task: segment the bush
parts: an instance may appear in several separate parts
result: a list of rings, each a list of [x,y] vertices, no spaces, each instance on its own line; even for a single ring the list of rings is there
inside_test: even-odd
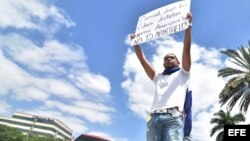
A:
[[[0,125],[0,141],[24,141],[24,134],[23,136],[22,132],[17,129],[10,127],[9,127],[5,125]]]
[[[62,140],[57,138],[51,137],[53,136],[49,137],[39,136],[34,135],[34,136],[23,135],[23,133],[19,130],[15,128],[10,127],[5,125],[0,125],[0,141],[64,141]]]

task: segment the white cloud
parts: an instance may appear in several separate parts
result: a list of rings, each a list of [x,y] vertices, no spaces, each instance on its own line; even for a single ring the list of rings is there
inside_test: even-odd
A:
[[[83,73],[81,74],[72,78],[74,78],[73,80],[75,81],[77,86],[83,89],[84,89],[89,92],[94,93],[109,93],[111,88],[110,84],[108,80],[108,79],[101,75],[90,73]]]
[[[61,25],[65,25],[68,27],[76,25],[74,24],[62,10],[42,0],[18,0],[20,1],[12,0],[1,0],[0,3],[0,28],[6,28],[11,27],[19,29],[35,29],[44,32],[48,32],[53,33],[58,30],[59,26]]]
[[[21,86],[18,88],[19,87],[13,88],[12,89],[13,93],[16,93],[16,95],[15,99],[18,100],[31,101],[35,100],[38,101],[43,101],[49,98],[49,94],[39,88],[37,88],[30,86],[25,87]],[[13,97],[14,99],[14,96]]]
[[[46,92],[59,97],[70,99],[70,98],[77,99],[83,99],[83,97],[82,92],[73,85],[67,81],[59,79],[48,79],[50,78],[42,80],[42,83],[44,83],[40,85],[44,87],[42,88],[46,88]]]
[[[17,63],[22,63],[22,65],[33,71],[49,73],[54,73],[52,74],[60,73],[64,73],[64,74],[68,72],[64,66],[66,64],[71,65],[68,67],[72,67],[72,69],[87,69],[87,66],[85,62],[86,61],[86,57],[82,48],[77,45],[69,44],[64,44],[59,42],[55,40],[46,40],[43,45],[44,46],[39,46],[37,45],[31,40],[23,36],[16,34],[7,34],[9,35],[0,36],[1,46],[6,47],[1,49],[10,57],[15,61],[19,62]]]
[[[50,105],[49,108],[55,108],[60,111],[76,116],[84,117],[88,121],[95,123],[111,123],[111,113],[115,111],[114,109],[105,105],[105,100],[98,104],[95,102],[101,102],[98,100],[105,98],[102,94],[109,94],[111,87],[108,79],[100,74],[96,74],[89,72],[85,57],[83,50],[78,46],[63,44],[57,41],[47,41],[43,47],[40,47],[36,45],[30,40],[20,35],[12,34],[12,41],[10,41],[10,35],[0,36],[0,62],[4,67],[0,67],[0,80],[1,84],[0,89],[1,95],[6,95],[11,92],[13,100],[28,101],[34,101],[32,100],[40,101],[48,105]],[[82,100],[82,104],[67,105],[58,101],[51,102],[50,98],[55,98],[59,100],[66,100],[70,103],[74,100]],[[97,94],[99,95],[91,95],[91,93]],[[93,97],[97,97],[94,101]],[[89,100],[93,100],[92,104]],[[98,106],[98,109],[94,108]],[[88,94],[84,92],[85,90]]]
[[[0,113],[3,114],[7,114],[12,108],[12,106],[8,104],[5,100],[1,100],[0,98]]]
[[[0,90],[5,90],[5,94],[8,89],[10,90],[12,86],[19,87],[17,86],[28,88],[38,88],[41,94],[47,92],[67,98],[67,97],[80,98],[81,93],[80,90],[89,91],[93,93],[110,93],[110,84],[107,78],[99,74],[95,74],[88,71],[88,67],[86,63],[86,57],[82,48],[77,45],[69,44],[63,44],[55,40],[45,42],[44,46],[40,47],[35,44],[29,39],[28,39],[23,36],[15,34],[10,34],[5,36],[0,36],[1,46],[2,46],[1,51],[2,53],[1,58],[2,63],[5,64],[6,68],[1,68],[2,74],[2,78],[8,79],[5,89],[3,89],[4,86],[0,87]],[[65,76],[67,78],[62,79],[61,76]],[[46,98],[45,94],[42,98]],[[20,90],[24,92],[27,90]],[[6,89],[7,86],[11,87]],[[71,83],[75,85],[69,84]],[[29,85],[25,84],[28,83]]]
[[[3,66],[4,67],[0,67],[0,84],[1,82],[0,89],[0,94],[3,95],[8,93],[14,87],[22,86],[21,85],[25,82],[28,75],[27,73],[26,73],[16,65],[16,64],[9,60],[5,58],[2,50],[0,50],[0,62]],[[1,47],[0,49],[2,49]]]
[[[23,36],[15,34],[9,34],[11,35],[0,36],[0,45],[6,47],[2,49],[3,54],[7,54],[2,57],[7,57],[7,59],[11,59],[17,63],[21,64],[22,68],[17,67],[13,70],[21,69],[23,74],[30,75],[29,72],[32,72],[38,74],[43,74],[47,76],[56,77],[65,76],[80,89],[93,93],[109,93],[111,88],[109,80],[100,74],[95,74],[88,71],[88,67],[86,63],[86,57],[83,50],[80,46],[72,44],[64,44],[57,41],[53,40],[46,41],[42,47],[35,44],[29,39]],[[52,78],[49,78],[44,82],[48,84],[40,84],[48,87],[47,88],[51,91],[56,93],[61,92],[63,96],[68,97],[66,93],[73,95],[80,92],[72,86],[66,82],[62,80],[57,81]],[[16,71],[14,74],[18,74]]]
[[[223,78],[216,76],[218,75],[218,71],[222,65],[222,61],[220,53],[217,49],[213,48],[208,49],[200,46],[196,44],[192,44],[191,54],[192,54],[191,82],[191,88],[193,92],[193,127],[192,132],[194,140],[203,141],[210,141],[210,131],[213,126],[209,124],[213,113],[218,112],[220,108],[218,105],[219,95],[220,92],[224,86],[225,82]],[[122,83],[122,87],[127,91],[128,97],[128,107],[142,118],[144,118],[146,111],[150,108],[154,93],[154,85],[151,81],[147,76],[137,58],[134,52],[129,48],[127,52],[126,59],[124,65],[124,71],[123,73],[126,78],[124,82]],[[145,54],[148,58],[152,57],[152,60],[150,60],[157,72],[163,72],[163,58],[165,54],[171,52],[175,54],[181,63],[180,57],[181,59],[183,44],[184,43],[176,41],[170,37],[166,37],[165,40],[158,40],[149,46],[153,46],[153,49],[151,50],[152,54]],[[142,47],[143,51],[147,48]]]
[[[57,101],[49,100],[48,100],[44,103],[46,103],[46,107],[47,107],[50,109],[54,109],[74,115],[85,118],[86,120],[91,122],[94,123],[110,124],[111,122],[111,118],[110,114],[116,111],[115,110],[115,109],[111,107],[109,107],[105,105],[100,103],[96,103],[91,101],[85,100],[70,102],[65,103]]]
[[[44,116],[57,118],[59,117],[77,133],[83,133],[89,129],[85,123],[104,124],[108,124],[112,123],[112,114],[117,110],[107,105],[107,101],[111,88],[109,80],[101,74],[95,74],[90,71],[86,62],[87,58],[83,48],[79,45],[72,43],[63,43],[53,37],[54,35],[62,26],[69,27],[76,25],[63,10],[51,4],[51,1],[37,0],[0,0],[0,29],[6,31],[0,37],[0,64],[4,67],[0,67],[0,97],[7,100],[1,100],[0,107],[6,109],[0,111],[1,113],[5,113],[10,110],[20,110],[20,112],[32,112],[33,114],[40,115],[47,114]],[[32,109],[25,109],[22,107],[16,107],[15,100],[20,103],[25,102],[24,106],[32,103]],[[43,35],[44,39],[36,39],[33,35],[35,30],[35,34]]]

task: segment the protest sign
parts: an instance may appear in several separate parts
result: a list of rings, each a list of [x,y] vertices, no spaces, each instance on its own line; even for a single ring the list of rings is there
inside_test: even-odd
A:
[[[136,45],[152,40],[156,39],[160,37],[172,34],[178,32],[182,31],[188,28],[189,24],[189,22],[187,18],[187,13],[190,12],[190,0],[183,0],[165,6],[152,11],[139,17],[135,33],[135,37],[131,42],[131,46]]]

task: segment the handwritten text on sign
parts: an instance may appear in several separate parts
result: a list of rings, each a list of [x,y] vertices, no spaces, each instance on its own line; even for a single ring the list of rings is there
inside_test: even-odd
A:
[[[175,33],[184,30],[188,27],[189,22],[187,18],[187,14],[190,10],[190,0],[184,0],[182,1],[176,2],[157,9],[150,12],[144,15],[140,16],[137,25],[135,33],[136,37],[131,41],[131,46],[143,43],[157,38]]]

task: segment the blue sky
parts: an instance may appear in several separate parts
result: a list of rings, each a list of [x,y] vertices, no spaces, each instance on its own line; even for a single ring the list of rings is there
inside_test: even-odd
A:
[[[146,125],[144,118],[147,111],[151,105],[154,88],[153,84],[145,74],[134,53],[133,48],[129,46],[129,40],[128,35],[135,31],[138,17],[148,12],[176,1],[177,0],[128,0],[124,1],[110,0],[106,1],[88,0],[1,0],[0,5],[0,106],[0,115],[10,116],[16,111],[53,117],[65,122],[73,131],[74,138],[83,133],[98,135],[117,141],[145,141]],[[191,0],[191,11],[193,15],[192,42],[192,55],[191,84],[193,92],[193,128],[192,135],[196,141],[208,141],[212,140],[209,136],[212,127],[209,123],[213,113],[219,111],[218,95],[227,80],[217,77],[217,71],[224,66],[232,65],[219,51],[226,48],[236,49],[241,45],[246,46],[250,37],[249,24],[250,26],[249,0],[235,1],[219,0]],[[162,71],[162,58],[168,52],[173,52],[180,58],[182,49],[183,31],[157,40],[142,44],[143,49],[157,71]]]

